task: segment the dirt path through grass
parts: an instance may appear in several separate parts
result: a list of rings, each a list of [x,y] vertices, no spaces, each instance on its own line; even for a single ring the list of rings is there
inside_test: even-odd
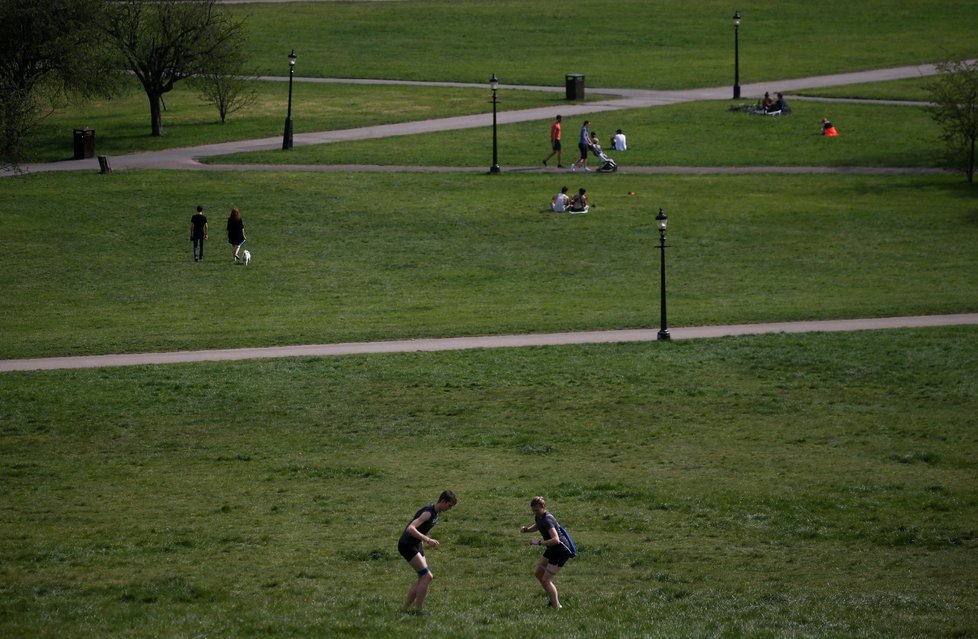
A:
[[[658,328],[597,331],[420,339],[389,341],[191,351],[160,353],[143,353],[0,360],[0,372],[108,367],[291,357],[321,357],[358,354],[416,352],[560,345],[657,341]],[[831,332],[968,325],[978,324],[978,313],[965,314],[793,322],[675,328],[669,329],[672,340],[696,339],[771,333]]]

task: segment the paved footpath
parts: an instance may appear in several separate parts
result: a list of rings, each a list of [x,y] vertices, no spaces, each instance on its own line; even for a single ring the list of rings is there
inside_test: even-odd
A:
[[[593,95],[609,96],[605,99],[528,109],[498,112],[497,121],[500,125],[532,121],[549,121],[558,109],[564,117],[636,108],[644,108],[705,100],[730,100],[731,86],[688,90],[666,91],[608,88],[588,88]],[[196,159],[240,152],[275,150],[281,148],[281,134],[268,138],[238,141],[109,157],[112,170],[148,168],[226,170],[226,165],[209,166],[200,163]],[[294,146],[322,144],[485,127],[491,126],[491,113],[478,114],[323,132],[297,133],[293,136]],[[822,76],[768,81],[743,85],[742,94],[744,102],[751,102],[762,96],[766,90],[789,91],[930,76],[938,72],[934,64],[919,65]],[[61,162],[25,164],[20,167],[22,172],[100,170],[97,158]],[[299,82],[383,84],[474,87],[484,89],[486,85],[464,83],[304,78],[294,78]],[[565,92],[565,87],[501,85],[502,89]],[[335,170],[327,166],[298,168],[289,164],[276,170]],[[237,170],[270,170],[261,165],[233,167]],[[470,168],[427,167],[427,171],[444,170],[474,170]],[[410,170],[405,167],[379,167],[374,170]],[[269,77],[262,79],[288,81],[287,77]],[[638,172],[640,167],[629,167],[628,172]],[[751,171],[751,167],[740,167],[741,172]],[[344,170],[355,170],[347,165]]]
[[[599,331],[420,339],[392,341],[285,346],[213,350],[0,360],[0,372],[110,367],[293,357],[320,357],[362,354],[420,352],[498,348],[657,341],[658,329],[626,329]],[[933,327],[978,324],[978,313],[967,314],[814,321],[676,328],[669,329],[672,340],[678,340],[775,333],[839,332],[846,331]]]
[[[656,341],[658,329],[636,329],[564,333],[487,336],[216,350],[0,360],[0,372],[103,367],[265,358],[432,351],[577,344]],[[239,152],[278,149],[281,137],[274,137],[111,157],[112,169],[155,168],[220,170],[395,171],[484,171],[467,167],[419,167],[224,165],[210,166],[199,163],[196,158]],[[669,329],[673,340],[770,333],[793,333],[861,330],[978,324],[978,314],[949,315],[677,328]],[[612,96],[608,99],[559,106],[563,115],[577,115],[631,108],[641,108],[700,100],[729,100],[730,86],[684,91],[661,91],[591,88],[591,93]],[[490,126],[488,113],[449,118],[294,135],[295,145],[318,144]],[[771,87],[784,92],[796,90],[927,76],[937,72],[933,64],[742,85],[743,98],[749,102]],[[751,172],[797,172],[886,173],[927,171],[921,169],[842,167],[630,167],[628,171],[672,173]],[[556,107],[549,107],[502,112],[497,116],[500,124],[551,119]],[[99,170],[96,159],[21,166],[22,172]],[[299,81],[391,84],[397,81],[306,78]],[[563,87],[530,87],[506,85],[502,88],[563,92]],[[426,84],[485,87],[452,83],[406,82],[402,84]],[[547,170],[538,167],[514,170]]]

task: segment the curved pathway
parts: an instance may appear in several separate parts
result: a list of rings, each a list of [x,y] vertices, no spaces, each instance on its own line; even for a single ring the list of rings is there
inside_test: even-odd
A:
[[[420,339],[388,341],[188,351],[0,360],[0,372],[110,367],[289,357],[316,357],[358,354],[395,353],[561,345],[658,341],[658,329],[626,329],[618,330]],[[949,315],[808,321],[721,326],[673,328],[669,331],[672,340],[679,340],[773,333],[831,332],[966,325],[978,325],[978,313]]]
[[[145,168],[227,170],[227,165],[208,166],[202,164],[196,159],[240,152],[273,150],[281,148],[281,135],[268,138],[238,141],[116,156],[109,158],[113,170]],[[731,87],[723,87],[670,91],[605,88],[589,88],[590,93],[612,97],[581,103],[570,103],[559,106],[562,115],[571,116],[636,108],[644,108],[705,100],[730,100]],[[293,141],[295,146],[341,142],[485,127],[491,126],[491,115],[487,113],[341,130],[294,134]],[[937,73],[936,65],[927,64],[840,74],[760,82],[741,86],[743,99],[748,102],[761,96],[767,88],[776,87],[781,92],[929,76]],[[20,167],[20,172],[99,170],[97,158],[61,162],[25,164]],[[484,84],[323,78],[294,78],[300,82],[315,82],[472,87],[485,88]],[[500,112],[496,122],[501,125],[532,121],[550,120],[555,110],[554,106]],[[739,172],[856,172],[855,168],[843,169],[803,167],[780,168],[768,167],[737,167]],[[563,87],[500,85],[503,89],[563,92]],[[478,169],[451,167],[431,167],[417,170],[452,170],[473,171]],[[664,167],[649,167],[647,172],[667,172]],[[267,77],[262,79],[288,81],[287,77]],[[411,170],[404,167],[388,167],[383,170]],[[313,170],[308,167],[300,169],[288,164],[288,170]],[[715,172],[715,170],[689,169],[690,172]],[[630,167],[628,171],[641,172],[640,167]],[[250,170],[270,170],[259,165]],[[914,168],[903,172],[921,172]],[[336,170],[327,167],[318,170]]]
[[[262,358],[429,351],[618,342],[655,341],[658,329],[637,329],[563,333],[489,336],[194,351],[0,360],[0,372],[121,366]],[[775,323],[748,325],[671,328],[672,340],[766,333],[797,333],[978,324],[978,314]],[[245,171],[283,170],[283,165],[205,165],[195,159],[244,151],[280,149],[281,137],[265,138],[111,157],[112,169],[155,168]],[[591,88],[592,93],[616,97],[560,106],[561,114],[574,115],[633,108],[644,108],[692,101],[729,99],[730,86],[684,91],[661,91]],[[294,135],[295,145],[319,144],[491,126],[488,113],[431,120]],[[777,86],[782,92],[935,75],[934,64],[742,85],[742,94],[747,101],[762,95],[766,87]],[[631,173],[929,173],[941,170],[896,168],[846,167],[628,167]],[[287,165],[289,171],[356,171],[485,172],[483,168],[349,165]],[[22,165],[20,172],[98,170],[97,159]],[[555,107],[549,107],[501,112],[496,117],[500,124],[551,119]],[[379,84],[415,84],[484,87],[480,84],[400,82],[384,80],[364,80],[302,78],[298,81]],[[560,92],[563,87],[532,87],[509,85],[503,88]],[[541,167],[526,167],[515,171],[557,171]]]

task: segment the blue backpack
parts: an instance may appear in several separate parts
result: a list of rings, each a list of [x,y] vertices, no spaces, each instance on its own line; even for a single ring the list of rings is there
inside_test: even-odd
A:
[[[575,544],[571,537],[565,528],[559,525],[558,524],[558,529],[559,533],[562,538],[566,539],[567,543],[567,548],[572,558],[577,557],[577,549]]]

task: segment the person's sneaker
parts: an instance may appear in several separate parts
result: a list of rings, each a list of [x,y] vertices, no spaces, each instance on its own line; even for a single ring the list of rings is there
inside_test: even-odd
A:
[[[584,167],[584,171],[587,172],[592,172],[592,169],[588,168],[589,167]]]
[[[576,172],[576,164],[574,165],[572,165],[571,170],[572,172]]]

